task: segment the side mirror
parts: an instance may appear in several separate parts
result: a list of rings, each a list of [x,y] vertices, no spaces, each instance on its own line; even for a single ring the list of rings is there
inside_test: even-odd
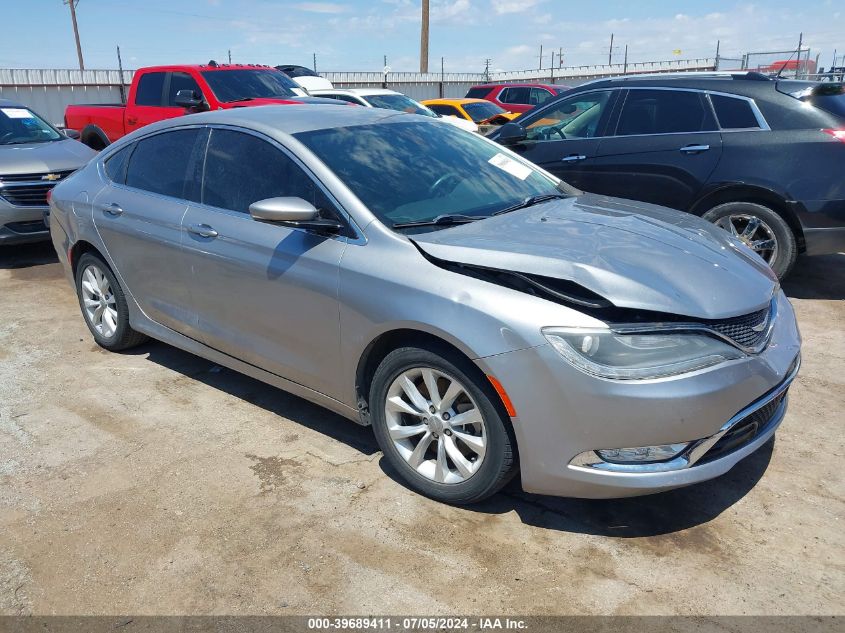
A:
[[[78,140],[82,137],[79,131],[72,129],[66,129],[68,128],[62,130],[63,135],[70,139]]]
[[[503,145],[515,145],[525,140],[527,136],[526,131],[520,124],[512,121],[504,124],[500,128],[496,140]]]
[[[309,229],[325,233],[337,233],[344,227],[341,223],[333,219],[322,218],[317,208],[301,198],[295,197],[278,197],[261,200],[253,203],[249,206],[249,212],[253,219],[264,222],[281,224],[293,227]]]
[[[176,95],[175,100],[176,105],[188,109],[200,109],[204,110],[207,106],[202,97],[192,90],[185,89],[183,90],[179,90]]]

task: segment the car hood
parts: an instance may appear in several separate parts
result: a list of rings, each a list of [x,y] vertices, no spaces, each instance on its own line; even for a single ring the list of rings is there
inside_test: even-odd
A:
[[[68,139],[59,141],[14,145],[0,145],[0,175],[27,174],[33,174],[60,171],[74,170],[84,165],[97,154],[94,150],[74,140]]]
[[[695,216],[648,204],[587,194],[562,200],[553,200],[525,209],[454,227],[409,236],[421,250],[438,259],[464,264],[537,275],[571,281],[605,298],[616,306],[667,313],[703,319],[720,319],[749,313],[767,306],[777,285],[776,278],[762,259],[717,227]]]

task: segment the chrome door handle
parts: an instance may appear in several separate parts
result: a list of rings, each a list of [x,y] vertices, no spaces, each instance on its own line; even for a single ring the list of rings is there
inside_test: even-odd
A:
[[[580,155],[572,154],[560,159],[564,162],[576,162],[581,161],[586,159],[588,157],[585,155]]]
[[[188,227],[188,231],[201,237],[209,238],[218,237],[218,232],[208,225],[204,224],[193,224]]]
[[[710,149],[710,145],[690,145],[680,148],[681,153],[692,154],[707,151]]]
[[[116,203],[110,203],[101,206],[101,209],[106,213],[112,216],[119,216],[123,214],[123,209]]]

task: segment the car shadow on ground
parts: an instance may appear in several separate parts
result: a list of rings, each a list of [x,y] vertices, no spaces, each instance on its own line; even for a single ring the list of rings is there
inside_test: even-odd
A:
[[[722,476],[700,484],[651,495],[620,499],[578,499],[531,494],[523,491],[518,476],[497,494],[484,502],[466,507],[468,511],[496,515],[516,512],[524,524],[556,531],[622,538],[646,537],[673,533],[707,523],[718,516],[750,492],[765,472],[771,459],[774,443],[774,438]],[[383,472],[398,484],[403,485],[394,469],[382,456],[380,463]]]
[[[57,263],[58,258],[51,242],[46,241],[31,244],[0,246],[0,270],[16,269],[48,264]]]
[[[376,453],[379,449],[371,430],[299,397],[235,371],[217,365],[200,357],[163,343],[153,341],[120,353],[125,354],[146,355],[148,360],[264,409],[269,412],[344,443],[365,455],[370,456]]]
[[[785,292],[789,298],[802,299],[845,300],[845,253],[831,255],[808,257],[800,257],[792,271],[782,284]]]
[[[552,530],[625,538],[668,534],[708,522],[730,507],[749,492],[766,471],[773,449],[772,440],[720,478],[700,484],[655,495],[619,500],[585,500],[536,495],[522,492],[518,477],[490,500],[465,508],[471,512],[493,514],[516,512],[525,524]],[[379,449],[372,431],[296,396],[163,343],[151,342],[124,353],[146,355],[148,360],[260,407],[272,413],[343,443],[367,456],[374,455]],[[378,462],[382,470],[398,487],[405,485],[383,455]]]

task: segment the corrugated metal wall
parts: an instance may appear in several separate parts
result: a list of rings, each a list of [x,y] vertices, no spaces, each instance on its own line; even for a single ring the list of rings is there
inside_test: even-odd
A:
[[[66,105],[78,103],[120,103],[122,83],[126,93],[134,71],[124,71],[122,79],[118,70],[0,69],[0,98],[11,99],[27,105],[53,123],[61,126]],[[386,76],[380,72],[327,72],[321,73],[338,87],[381,87],[386,80],[387,87],[419,100],[441,97],[463,97],[471,86],[484,82],[485,76],[480,73],[439,73],[393,72]],[[714,70],[715,59],[698,59],[571,67],[555,69],[554,73],[549,69],[500,72],[491,72],[488,79],[493,82],[530,81],[548,83],[563,83],[574,86],[590,79],[632,73],[641,73]]]

